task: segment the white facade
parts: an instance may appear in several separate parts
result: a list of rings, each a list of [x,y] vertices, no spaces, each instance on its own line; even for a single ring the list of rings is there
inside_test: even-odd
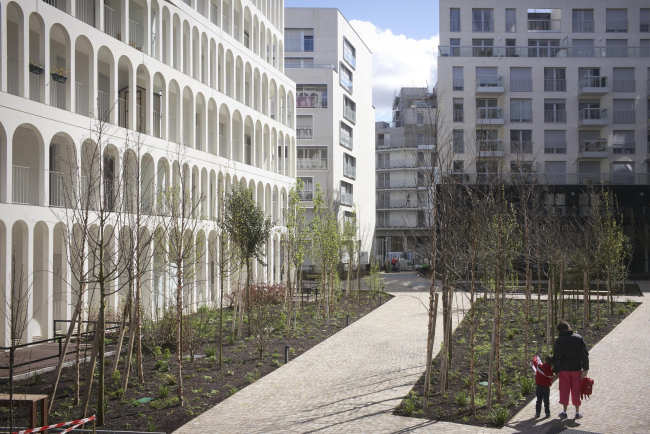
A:
[[[80,157],[97,146],[89,138],[97,117],[109,116],[111,155],[105,154],[120,171],[126,137],[141,132],[147,152],[137,164],[148,167],[143,174],[156,185],[155,196],[169,185],[168,170],[176,163],[172,156],[179,144],[186,147],[184,169],[203,198],[200,214],[207,222],[217,213],[219,192],[236,183],[253,188],[255,201],[281,226],[288,189],[294,184],[296,174],[295,109],[295,83],[284,75],[283,36],[284,5],[282,0],[98,0],[4,1],[0,7],[0,83],[0,286],[3,292],[2,311],[10,293],[12,251],[15,247],[16,268],[24,273],[23,286],[31,292],[26,314],[33,317],[23,342],[53,337],[53,319],[69,319],[75,296],[62,235],[68,230],[54,217],[65,205],[59,193],[66,179],[84,179],[83,174],[71,173],[60,161],[71,154],[76,160],[75,167],[82,167]],[[257,279],[277,282],[280,278],[279,239],[277,232],[268,242],[268,269],[254,269]],[[196,275],[193,299],[209,302],[219,282],[208,283],[207,266],[200,266]],[[145,303],[168,289],[149,278],[144,288]],[[0,345],[6,345],[9,330],[3,314],[0,323]],[[57,67],[68,77],[64,84],[55,81],[50,71]],[[109,299],[109,307],[116,308],[120,301],[117,295]],[[203,254],[204,265],[215,259]]]
[[[367,262],[372,245],[375,222],[374,181],[374,163],[370,156],[374,148],[374,108],[372,104],[372,54],[338,9],[324,8],[287,8],[285,14],[285,66],[287,75],[296,82],[297,175],[306,183],[302,193],[308,210],[314,206],[311,200],[317,184],[340,205],[340,218],[344,217],[346,212],[356,210],[362,242],[362,262]]]
[[[594,183],[647,185],[650,172],[648,163],[650,56],[650,4],[644,0],[626,0],[619,2],[596,2],[585,0],[559,1],[541,1],[490,0],[477,4],[440,0],[440,39],[437,90],[446,125],[453,129],[455,154],[454,171],[467,173],[466,179],[472,180],[472,173],[531,170],[554,185],[575,185],[590,182]]]

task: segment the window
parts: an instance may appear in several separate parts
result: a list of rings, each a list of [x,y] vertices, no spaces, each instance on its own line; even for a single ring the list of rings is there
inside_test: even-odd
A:
[[[463,67],[453,67],[453,90],[456,91],[463,91],[464,89]]]
[[[451,8],[450,11],[450,32],[460,32],[461,30],[460,9],[458,8]]]
[[[627,9],[606,9],[606,32],[611,33],[627,33],[628,29],[627,13]]]
[[[594,39],[574,39],[572,42],[572,55],[575,57],[594,57]]]
[[[350,206],[353,205],[353,185],[344,181],[340,181],[340,194],[341,204]]]
[[[525,123],[532,122],[532,100],[528,99],[510,99],[510,121],[514,123]]]
[[[561,16],[561,9],[528,9],[528,32],[560,32]]]
[[[327,108],[328,104],[327,91],[327,85],[311,84],[296,84],[297,104],[297,108]]]
[[[518,154],[519,153],[531,154],[533,152],[532,137],[532,130],[510,130],[510,153]]]
[[[498,99],[494,98],[477,98],[476,101],[477,116],[477,120],[482,120],[501,119],[503,118],[501,109],[498,106]]]
[[[544,123],[566,123],[567,119],[566,118],[566,100],[562,99],[555,100],[551,99],[546,99],[544,103]]]
[[[634,124],[636,116],[635,115],[634,102],[636,101],[633,99],[613,99],[613,124]]]
[[[517,57],[519,56],[519,52],[516,48],[516,39],[506,39],[506,45],[505,43],[506,49],[506,57]]]
[[[640,10],[640,32],[650,32],[650,8],[643,8],[641,9]]]
[[[505,12],[505,32],[508,33],[516,33],[516,9],[506,9]]]
[[[314,58],[287,57],[285,60],[285,68],[314,68]]]
[[[340,144],[345,147],[349,149],[353,149],[353,129],[344,122],[340,122]],[[390,140],[390,136],[387,132],[387,134],[379,134],[379,146],[383,146],[384,144],[389,145]]]
[[[473,57],[493,57],[493,39],[472,39],[473,53]]]
[[[340,68],[339,76],[340,80],[339,81],[342,87],[352,94],[353,90],[353,75],[351,71],[341,63]]]
[[[574,9],[572,12],[572,31],[575,33],[594,33],[594,17],[593,10]]]
[[[313,200],[314,186],[313,177],[299,177],[298,179],[302,181],[303,187],[299,193],[300,197],[302,201],[309,201]]]
[[[634,162],[611,162],[612,183],[617,184],[635,184],[635,166]]]
[[[545,172],[550,184],[566,184],[566,161],[546,161],[545,164]],[[555,202],[559,205],[564,205],[564,201],[560,202],[559,198],[553,202]]]
[[[606,57],[628,57],[627,50],[627,39],[606,39]]]
[[[356,178],[356,158],[344,152],[343,159],[343,173],[346,177],[354,179]]]
[[[354,47],[350,44],[348,40],[344,38],[343,41],[343,56],[345,61],[353,67],[351,68],[356,68],[356,51]]]
[[[328,147],[297,147],[297,166],[298,170],[328,170]]]
[[[464,152],[464,130],[453,130],[453,152],[459,154],[463,154]]]
[[[635,154],[635,130],[613,130],[613,140],[612,145],[614,154]]]
[[[558,51],[560,46],[560,39],[529,39],[528,42],[529,50],[528,57],[556,57]]]
[[[296,138],[301,140],[312,139],[314,138],[313,131],[313,115],[296,115]]]
[[[501,142],[498,138],[498,130],[494,129],[476,129],[476,141],[478,145],[480,151],[494,151],[501,150]]]
[[[532,162],[522,161],[521,162],[515,161],[511,161],[510,166],[510,170],[511,174],[529,174],[534,173],[533,164]]]
[[[562,92],[566,91],[566,68],[544,68],[544,90],[554,92]]]
[[[463,99],[461,98],[454,98],[453,101],[453,122],[464,122],[464,106]]]
[[[640,56],[643,57],[650,57],[650,39],[641,39],[640,42]]]
[[[291,28],[289,29],[285,29],[285,52],[314,52],[314,32],[313,28]]]
[[[457,39],[454,38],[450,39],[450,56],[455,57],[459,57],[460,55],[460,39]]]
[[[419,125],[424,125],[424,116],[423,114],[418,112],[416,115],[416,124]]]
[[[349,120],[350,122],[355,123],[356,121],[356,103],[354,103],[351,99],[346,96],[344,96],[344,109],[343,114],[345,119]]]
[[[472,9],[473,23],[473,32],[494,32],[493,19],[493,9]]]
[[[386,169],[391,167],[390,162],[390,153],[378,153],[377,155],[378,159],[377,168],[380,169]]]
[[[248,31],[246,29],[244,32],[244,43],[245,47],[250,49],[250,35]]]
[[[614,92],[635,92],[636,88],[635,83],[635,75],[634,68],[618,68],[614,67],[613,70],[613,88]]]
[[[391,188],[390,172],[379,172],[381,173],[377,173],[377,188]]]
[[[515,92],[532,92],[532,68],[528,68],[510,67],[510,91]]]
[[[544,137],[544,154],[567,154],[566,130],[546,130]]]
[[[454,162],[453,160],[452,172],[455,173],[463,173],[464,171],[464,161],[462,160],[455,160]]]

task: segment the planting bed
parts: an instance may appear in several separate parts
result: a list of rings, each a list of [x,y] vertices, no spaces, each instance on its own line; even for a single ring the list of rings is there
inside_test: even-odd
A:
[[[529,360],[524,359],[524,299],[507,299],[502,309],[501,330],[501,360],[502,400],[493,400],[493,409],[489,413],[486,408],[487,378],[493,311],[493,300],[476,302],[477,320],[475,355],[476,359],[475,378],[477,412],[473,414],[470,407],[470,325],[469,314],[465,317],[453,334],[453,353],[447,392],[443,396],[440,391],[441,352],[433,360],[431,379],[430,406],[426,413],[421,406],[424,382],[424,374],[394,412],[399,415],[454,422],[486,427],[499,427],[516,414],[535,397],[535,384],[532,370],[527,366]],[[566,316],[574,330],[583,336],[589,349],[610,332],[639,305],[633,302],[615,303],[614,314],[608,317],[604,315],[606,311],[604,302],[600,307],[600,321],[596,321],[596,303],[592,301],[592,325],[585,329],[581,329],[582,301],[572,302],[565,304]],[[529,359],[534,355],[544,356],[546,344],[546,301],[542,301],[541,312],[542,322],[537,322],[537,301],[531,300],[531,321],[529,347]],[[553,325],[550,347],[551,353],[556,334]],[[496,385],[493,389],[493,397],[496,393]]]

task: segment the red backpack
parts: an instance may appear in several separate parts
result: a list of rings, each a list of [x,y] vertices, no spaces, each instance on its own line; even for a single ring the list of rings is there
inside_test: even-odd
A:
[[[588,377],[586,377],[582,379],[581,384],[581,399],[585,400],[583,399],[589,398],[592,394],[593,390],[594,380]]]

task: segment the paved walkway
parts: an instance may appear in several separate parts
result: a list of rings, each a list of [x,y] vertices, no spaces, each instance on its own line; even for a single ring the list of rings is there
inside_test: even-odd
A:
[[[413,274],[386,275],[389,290],[395,298],[286,365],[245,388],[179,429],[175,433],[233,433],[300,432],[391,433],[413,432],[432,433],[546,433],[561,423],[556,419],[534,424],[534,401],[517,415],[509,426],[499,430],[449,423],[394,416],[393,411],[424,371],[427,314],[424,306],[428,301],[427,286]],[[562,426],[604,433],[625,433],[648,432],[650,416],[634,403],[645,397],[650,386],[650,364],[645,360],[650,339],[650,304],[645,303],[591,351],[592,364],[590,374],[596,381],[594,399],[584,405],[583,412],[586,416],[579,424],[571,420],[563,422]],[[454,306],[454,328],[469,304],[463,294],[457,294]],[[552,414],[559,413],[556,384],[551,391]],[[436,346],[441,341],[442,321],[439,313],[436,334]]]

